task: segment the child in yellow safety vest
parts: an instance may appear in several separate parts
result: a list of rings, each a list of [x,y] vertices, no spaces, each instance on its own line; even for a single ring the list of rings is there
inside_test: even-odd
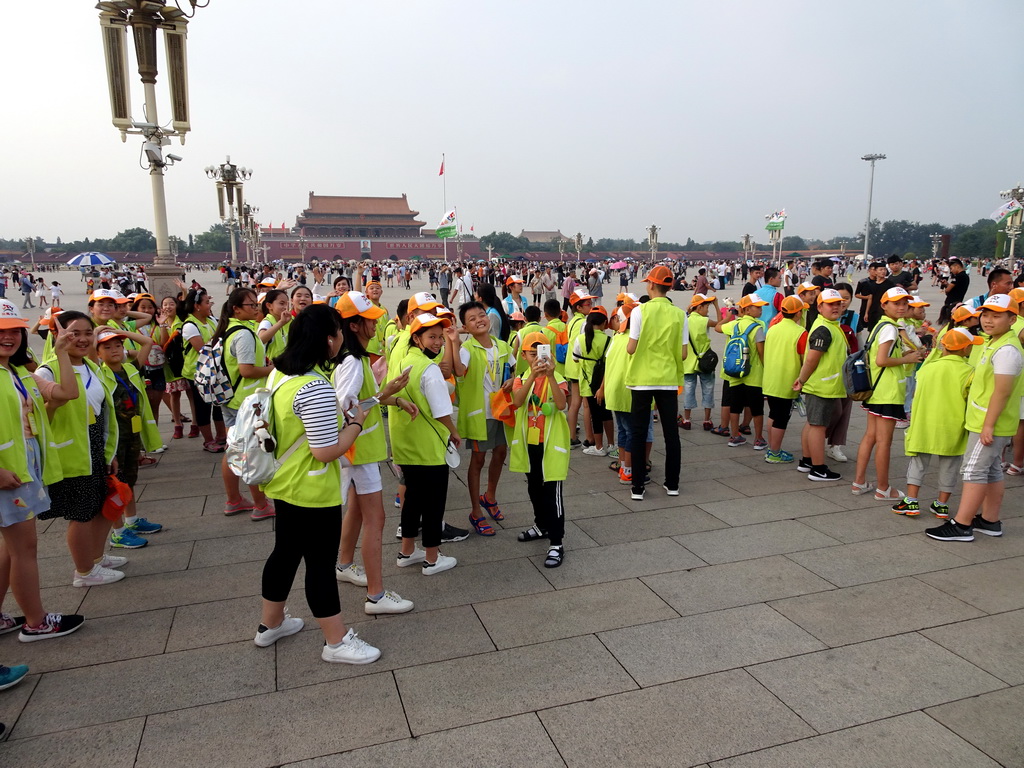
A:
[[[594,445],[585,447],[582,452],[587,455],[604,457],[613,449],[613,420],[611,412],[594,397],[604,378],[606,367],[605,357],[611,340],[605,333],[608,321],[607,312],[603,307],[598,306],[591,310],[584,325],[584,332],[573,342],[572,357],[579,362],[580,370],[579,384],[581,396],[585,398],[590,412],[591,425],[594,437]],[[604,448],[606,438],[608,447]]]
[[[509,392],[512,386],[512,351],[508,344],[490,334],[490,323],[486,307],[481,302],[472,301],[463,304],[458,310],[463,332],[470,337],[460,345],[454,365],[459,406],[457,425],[461,437],[466,440],[471,452],[467,481],[471,504],[469,519],[479,536],[493,536],[497,532],[486,521],[484,511],[496,521],[505,519],[496,499],[497,488],[507,453],[507,442],[504,424],[495,417],[492,411],[491,397],[500,391]],[[488,451],[491,455],[486,492],[480,493],[481,475]]]
[[[538,357],[537,346],[549,344],[545,334],[535,332],[526,337],[522,346],[531,370],[526,378],[516,377],[513,386],[513,404],[515,408],[515,423],[510,440],[510,471],[526,473],[530,498],[534,512],[534,526],[518,534],[518,540],[524,542],[547,538],[550,544],[543,565],[548,568],[560,567],[564,558],[563,540],[565,523],[562,484],[568,475],[570,431],[565,415],[567,404],[567,384],[554,370],[554,356]]]
[[[789,463],[795,460],[793,454],[782,449],[782,443],[798,392],[793,390],[793,382],[797,378],[803,362],[799,343],[805,332],[802,320],[802,312],[808,307],[796,296],[789,296],[782,300],[779,312],[781,319],[767,330],[764,345],[764,368],[762,384],[762,391],[768,403],[770,426],[768,432],[768,447],[765,452],[764,462],[774,464]]]
[[[941,541],[972,541],[974,529],[984,534],[997,537],[1002,535],[1000,511],[1005,491],[1005,482],[1002,460],[1003,451],[1017,431],[1020,418],[1021,399],[1024,394],[1024,350],[1012,328],[1019,311],[1019,304],[1008,294],[990,295],[981,306],[981,326],[990,339],[980,346],[981,351],[968,392],[965,425],[969,435],[961,469],[963,488],[958,510],[955,517],[938,527],[925,530],[928,536]]]
[[[738,315],[737,319],[717,324],[715,330],[729,338],[736,328],[747,340],[749,363],[749,372],[743,377],[729,375],[723,369],[722,376],[724,381],[722,399],[723,414],[727,407],[729,411],[729,447],[743,446],[747,441],[740,432],[740,417],[748,408],[752,419],[755,439],[752,447],[756,450],[764,450],[769,445],[763,436],[764,404],[762,385],[764,366],[764,344],[766,330],[760,319],[762,308],[768,303],[754,294],[748,294],[740,299],[737,309]]]
[[[930,505],[930,511],[941,520],[949,517],[947,502],[955,489],[968,434],[965,428],[968,389],[974,372],[967,359],[973,346],[981,345],[984,340],[965,329],[952,328],[942,336],[940,356],[921,368],[914,398],[916,417],[912,420],[905,437],[905,453],[911,458],[907,473],[907,493],[891,508],[895,513],[910,516],[920,515],[919,494],[930,459],[938,468],[938,500]]]
[[[688,331],[692,354],[688,355],[683,365],[684,375],[684,409],[679,424],[681,428],[687,430],[691,429],[691,413],[697,407],[696,394],[697,383],[700,383],[704,414],[703,427],[704,431],[712,431],[714,427],[711,415],[714,403],[715,370],[705,373],[699,370],[698,362],[712,347],[707,331],[716,327],[721,320],[713,321],[711,317],[718,314],[712,309],[717,306],[717,298],[697,293],[692,297],[688,310]]]

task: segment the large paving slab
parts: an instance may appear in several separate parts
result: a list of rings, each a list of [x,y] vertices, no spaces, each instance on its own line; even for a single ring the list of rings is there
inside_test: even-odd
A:
[[[982,616],[977,609],[913,578],[905,578],[850,587],[828,592],[791,598],[772,602],[772,607],[829,646],[839,646]]]
[[[613,581],[647,575],[703,566],[704,562],[670,538],[661,538],[642,541],[611,545],[595,549],[573,551],[567,548],[562,566],[556,569],[546,569],[542,567],[543,555],[532,559],[555,588],[562,589],[589,584]]]
[[[1020,589],[1024,581],[1024,556],[986,563],[971,565],[961,568],[922,575],[919,579],[988,613],[1002,612],[1024,608],[1024,590]]]
[[[145,723],[144,717],[117,722],[101,724],[78,729],[72,729],[33,738],[19,739],[16,732],[10,741],[0,745],[0,764],[10,768],[36,766],[64,766],[78,768],[133,768]]]
[[[925,636],[1011,685],[1023,685],[1024,680],[1024,609],[921,631]]]
[[[442,765],[449,768],[521,768],[526,757],[531,768],[564,768],[565,764],[547,735],[536,714],[531,713],[401,740],[291,764],[281,768],[378,768],[390,765]]]
[[[703,505],[709,503],[746,498],[744,494],[724,484],[718,480],[701,480],[699,472],[691,476],[681,476],[679,497],[669,497],[658,483],[647,486],[645,497],[642,501],[633,501],[630,497],[630,490],[628,486],[621,486],[621,490],[607,494],[631,511],[639,511],[678,507],[686,505]]]
[[[18,729],[19,736],[31,736],[109,722],[268,692],[274,688],[274,649],[259,649],[249,642],[127,660],[51,673],[43,676],[22,716]],[[116,695],[100,695],[105,691],[116,692]]]
[[[431,610],[552,590],[552,586],[527,558],[519,558],[486,563],[459,565],[453,569],[433,576],[424,576],[415,568],[397,568],[393,559],[385,559],[384,577],[386,586],[413,600],[421,610]],[[457,544],[444,546],[443,551],[457,558]],[[579,555],[566,545],[570,555]]]
[[[770,660],[821,650],[825,646],[809,634],[767,606],[759,604],[619,629],[601,633],[599,638],[639,684],[644,687],[717,672]]]
[[[135,768],[191,768],[204,765],[227,765],[267,767],[407,737],[409,733],[392,675],[384,673],[343,681],[248,697],[149,717]],[[282,730],[267,729],[270,723],[283,724]]]
[[[602,546],[690,533],[721,528],[725,528],[726,524],[695,506],[683,506],[660,509],[646,510],[627,514],[623,516],[609,516],[589,518],[578,521],[577,525],[594,540]]]
[[[997,768],[998,763],[919,712],[904,715],[806,739],[713,763],[711,768],[789,768],[819,766],[834,768],[934,768],[940,764],[962,768]]]
[[[404,615],[381,617],[373,621],[356,625],[355,629],[363,640],[380,649],[382,654],[378,661],[370,665],[327,664],[317,662],[325,639],[313,620],[307,622],[308,630],[277,642],[277,683],[280,690],[395,669],[466,657],[494,651],[495,647],[470,605],[425,612],[415,611]]]
[[[782,556],[771,557],[643,577],[642,581],[647,585],[681,615],[695,614],[832,589],[833,585]]]
[[[571,766],[659,766],[678,768],[765,748],[814,735],[810,727],[742,670],[735,670],[541,711],[540,718],[566,763]]]
[[[745,525],[678,536],[674,536],[675,540],[710,564],[717,564],[824,547],[841,543],[796,520],[782,520],[757,524]]]
[[[893,538],[882,539],[789,554],[788,558],[812,571],[839,587],[854,585],[952,568],[967,563],[950,551],[936,550],[924,541],[924,537],[901,536]]]
[[[819,732],[832,731],[999,689],[1006,685],[982,670],[916,633],[911,633],[752,666],[747,670],[782,701]]]
[[[412,733],[416,735],[518,714],[635,689],[636,684],[598,640],[588,635],[400,670],[395,675]]]
[[[474,608],[492,640],[501,649],[674,618],[679,615],[639,580],[633,579],[573,588],[475,604]]]
[[[1021,724],[1024,720],[1024,685],[994,692],[928,709],[926,713],[964,739],[974,745],[1007,768],[1024,766],[1024,738],[1021,731]]]
[[[910,517],[894,514],[888,505],[871,500],[867,508],[850,508],[845,511],[818,515],[801,518],[802,522],[843,543],[851,543],[911,534],[919,534],[924,539],[923,531],[926,527],[938,524],[932,515],[925,513],[918,517]],[[852,499],[864,499],[864,496],[854,498],[847,489],[843,491]],[[869,493],[866,498],[872,499]]]

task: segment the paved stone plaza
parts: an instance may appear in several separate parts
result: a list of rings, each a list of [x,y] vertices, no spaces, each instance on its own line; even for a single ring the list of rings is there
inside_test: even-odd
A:
[[[209,766],[533,766],[783,766],[1024,766],[1024,524],[1010,518],[1001,540],[979,535],[974,543],[938,543],[920,533],[935,519],[898,517],[883,503],[849,494],[854,464],[836,465],[844,481],[813,484],[792,465],[767,465],[762,454],[701,431],[683,431],[683,480],[678,500],[661,490],[661,436],[657,427],[652,486],[644,502],[632,502],[605,459],[573,453],[566,493],[566,561],[558,570],[541,567],[546,542],[518,543],[515,534],[533,523],[524,476],[505,474],[498,495],[506,516],[497,535],[443,546],[459,567],[433,578],[396,567],[394,479],[385,469],[385,584],[417,603],[410,614],[372,618],[361,613],[362,589],[340,584],[344,617],[384,655],[370,666],[328,665],[318,658],[322,639],[302,596],[301,571],[288,608],[307,622],[306,630],[269,648],[256,648],[261,568],[272,546],[274,522],[224,517],[220,458],[201,452],[200,440],[175,440],[156,467],[141,470],[139,513],[166,526],[145,549],[128,552],[127,580],[105,587],[73,589],[62,520],[40,524],[40,567],[47,610],[85,614],[83,630],[65,639],[22,646],[13,635],[0,638],[0,662],[30,664],[30,678],[0,696],[0,718],[13,732],[0,751],[4,768],[47,765],[158,768]],[[447,520],[464,528],[469,507],[463,468],[450,482]],[[1022,478],[1009,478],[1003,517],[1020,518]],[[904,489],[901,432],[893,449],[893,484]],[[798,451],[802,419],[794,418],[784,448]],[[851,429],[851,459],[865,420],[857,410]],[[384,302],[392,310],[402,291],[387,289]],[[204,275],[219,303],[219,277]],[[68,279],[69,293],[78,293],[77,277]]]

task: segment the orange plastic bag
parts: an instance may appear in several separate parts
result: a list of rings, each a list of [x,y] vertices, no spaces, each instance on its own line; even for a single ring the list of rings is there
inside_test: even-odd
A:
[[[125,483],[121,481],[114,475],[108,475],[107,480],[107,489],[108,493],[102,508],[102,515],[109,520],[116,521],[124,514],[126,506],[133,498],[132,489]]]

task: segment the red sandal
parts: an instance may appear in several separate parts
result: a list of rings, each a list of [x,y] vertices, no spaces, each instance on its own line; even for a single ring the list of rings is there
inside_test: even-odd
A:
[[[469,519],[473,527],[480,536],[494,536],[497,532],[486,521],[485,517],[474,518],[472,515],[469,515]]]
[[[504,516],[500,509],[499,505],[496,501],[492,502],[487,499],[486,495],[481,495],[479,498],[479,502],[481,506],[490,516],[494,521],[500,521],[504,519]]]

